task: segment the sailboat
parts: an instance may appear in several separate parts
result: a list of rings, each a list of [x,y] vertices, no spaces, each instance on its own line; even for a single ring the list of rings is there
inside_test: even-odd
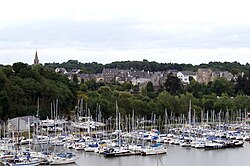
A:
[[[57,165],[68,164],[75,163],[78,158],[73,154],[71,153],[60,153],[54,156],[49,159],[48,159],[51,165]]]
[[[120,114],[118,110],[117,100],[116,103],[116,128],[118,140],[118,147],[113,147],[104,152],[104,156],[106,157],[110,157],[127,156],[132,154],[130,153],[129,149],[127,149],[121,146],[122,142],[121,144],[121,130],[120,123],[121,123],[120,121],[121,117],[120,119]]]
[[[160,144],[154,144],[156,145],[152,145],[148,147],[146,147],[141,149],[141,155],[145,156],[148,155],[154,155],[165,154],[167,153],[167,149],[163,146]]]

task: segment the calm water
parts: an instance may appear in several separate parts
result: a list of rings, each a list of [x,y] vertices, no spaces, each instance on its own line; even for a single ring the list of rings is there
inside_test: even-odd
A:
[[[216,165],[223,166],[250,166],[250,144],[247,142],[245,142],[244,147],[238,148],[227,149],[215,150],[208,150],[188,148],[184,148],[179,146],[169,145],[168,148],[168,153],[165,155],[159,155],[160,160],[158,160],[158,166],[161,166],[160,159],[165,166],[218,166]],[[82,166],[157,166],[157,156],[131,156],[112,158],[104,158],[104,156],[95,154],[96,153],[75,152],[79,157],[77,164],[69,165],[71,166],[75,165]]]

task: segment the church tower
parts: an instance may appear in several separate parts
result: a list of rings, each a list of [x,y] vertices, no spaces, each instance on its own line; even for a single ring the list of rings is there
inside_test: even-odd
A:
[[[34,65],[40,64],[39,63],[39,58],[38,60],[37,50],[35,54]]]

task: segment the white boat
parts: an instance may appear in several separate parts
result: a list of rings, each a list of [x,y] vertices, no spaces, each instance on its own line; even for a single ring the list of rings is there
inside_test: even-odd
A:
[[[95,143],[91,143],[87,145],[84,149],[85,152],[95,152],[96,148],[97,150],[99,146],[95,141]]]
[[[180,145],[180,140],[179,139],[175,139],[173,144],[176,145]]]
[[[155,146],[145,147],[147,148],[142,148],[141,153],[141,155],[147,156],[145,155],[154,155],[165,154],[167,153],[167,149],[164,147],[160,145],[153,145]]]
[[[241,147],[244,145],[244,142],[240,140],[232,140],[228,142],[226,143],[228,144],[226,144],[228,148]]]
[[[137,154],[141,154],[142,149],[142,145],[137,145],[133,144],[135,145],[129,145],[128,148],[132,154],[136,155]]]
[[[183,147],[191,147],[191,142],[187,141],[182,141],[181,143],[180,141],[180,146]]]
[[[224,144],[210,141],[208,141],[205,143],[205,147],[204,148],[208,150],[211,149],[221,149],[226,147]]]
[[[195,144],[194,148],[201,149],[205,148],[205,142],[199,142]]]
[[[14,157],[15,156],[14,153],[10,152],[4,152],[6,153],[1,153],[0,156],[0,160],[10,159]]]
[[[86,146],[85,143],[86,142],[77,142],[73,145],[73,149],[78,150],[84,150]]]
[[[94,152],[96,153],[103,154],[104,154],[104,152],[108,150],[108,146],[107,142],[103,142],[99,143],[98,149],[97,147]]]
[[[71,153],[62,153],[58,154],[49,159],[49,161],[51,165],[59,165],[68,164],[75,163],[75,162],[78,158],[74,155]]]
[[[95,149],[94,153],[95,151],[95,153],[104,154],[105,151],[108,151],[108,148],[105,146],[100,146],[96,149]]]
[[[33,158],[21,157],[20,158],[16,156],[15,157],[9,160],[7,160],[3,162],[5,164],[3,165],[16,166],[36,166],[40,164],[40,162],[37,158]]]
[[[110,149],[104,152],[104,156],[107,157],[113,157],[126,156],[131,155],[130,151],[128,149],[116,148],[110,148]]]
[[[250,141],[250,136],[248,135],[244,135],[243,138],[244,141]]]

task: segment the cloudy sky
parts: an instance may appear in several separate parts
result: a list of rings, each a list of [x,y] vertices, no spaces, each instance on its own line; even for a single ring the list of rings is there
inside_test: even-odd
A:
[[[10,0],[6,1],[1,1],[0,10],[0,64],[10,64],[19,61],[32,64],[36,48],[41,63],[50,62],[62,62],[72,59],[84,62],[90,62],[109,63],[113,61],[130,60],[141,60],[146,59],[150,61],[181,63],[190,63],[194,64],[207,63],[211,61],[237,61],[244,64],[250,61],[250,12],[249,8],[250,4],[247,0],[157,0],[21,0]]]

